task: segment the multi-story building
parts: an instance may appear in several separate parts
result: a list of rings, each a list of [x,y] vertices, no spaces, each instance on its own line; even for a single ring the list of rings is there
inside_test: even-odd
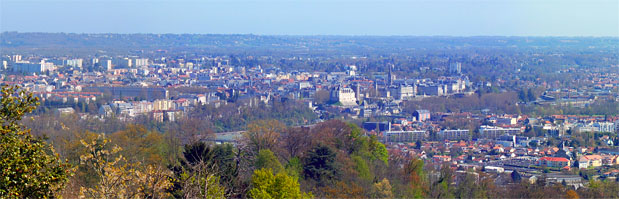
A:
[[[546,181],[547,184],[552,184],[550,183],[557,184],[564,184],[570,187],[581,187],[583,186],[582,182],[582,178],[578,175],[569,175],[557,173],[550,173],[552,174],[547,174]]]
[[[121,116],[134,117],[135,115],[135,111],[132,104],[124,102],[120,102],[122,103],[112,103],[111,106],[112,110],[114,110],[116,114],[116,115]]]
[[[387,131],[391,131],[391,123],[389,122],[364,122],[362,125],[365,130],[370,131],[374,130],[378,132]]]
[[[439,139],[448,140],[469,140],[471,139],[471,135],[469,130],[465,130],[460,129],[456,130],[443,130],[437,133]]]
[[[599,155],[584,155],[578,158],[578,167],[582,169],[583,168],[594,167],[598,167],[602,165],[602,163],[603,157]]]
[[[416,93],[416,87],[414,84],[413,86],[407,85],[400,85],[396,87],[392,87],[390,92],[394,99],[403,100],[409,99],[415,97]]]
[[[452,93],[450,94],[459,93],[462,91],[462,84],[460,80],[456,80],[456,81],[449,82],[446,84],[447,88],[446,93]]]
[[[10,60],[13,62],[20,62],[22,60],[22,56],[20,55],[14,55],[10,57]]]
[[[505,128],[493,126],[490,126],[482,125],[479,130],[480,136],[482,138],[493,139],[498,138],[503,135],[515,135],[520,133],[521,132],[520,128]]]
[[[171,110],[175,108],[174,106],[174,102],[171,100],[155,100],[153,103],[153,110],[156,111],[160,111]]]
[[[538,160],[538,165],[541,166],[554,167],[558,168],[569,167],[571,164],[570,160],[567,159],[562,157],[543,157]]]
[[[123,68],[132,67],[132,59],[126,58],[116,58],[112,60],[112,63],[114,67],[118,67]]]
[[[459,62],[453,62],[455,63],[451,63],[449,67],[449,72],[453,74],[460,74],[461,72],[461,63]]]
[[[444,94],[444,86],[442,85],[428,85],[422,84],[417,87],[419,91],[420,94],[424,95],[439,96],[443,96]]]
[[[429,111],[427,110],[416,110],[413,114],[417,121],[423,122],[427,120],[431,119],[431,115]]]
[[[104,60],[99,60],[101,67],[105,68],[107,70],[111,70],[113,69],[113,65],[112,60],[108,59],[102,59]]]
[[[614,132],[615,130],[615,123],[609,122],[597,122],[593,124],[593,127],[597,128],[598,132]]]
[[[20,62],[18,62],[14,63],[13,68],[14,72],[15,71],[27,73],[40,73],[48,71],[53,71],[54,67],[53,63],[49,63],[44,61],[39,62],[41,63]]]
[[[148,64],[148,59],[146,58],[135,58],[137,59],[133,59],[133,65],[137,67],[146,66],[148,66],[149,62]]]
[[[609,122],[596,122],[594,123],[582,124],[577,124],[575,128],[576,131],[579,132],[613,132],[616,130],[615,125],[615,123]]]
[[[110,105],[102,105],[99,109],[98,113],[103,117],[110,117],[114,115],[115,114],[114,111]]]
[[[350,88],[347,88],[339,86],[333,89],[330,96],[332,102],[340,102],[342,105],[347,106],[352,106],[357,105],[355,96],[355,92]]]
[[[68,59],[70,60],[66,60],[65,63],[66,66],[70,66],[74,67],[81,68],[83,63],[83,59]]]
[[[153,103],[146,101],[141,101],[139,102],[133,102],[133,109],[134,109],[136,114],[144,114],[153,111]]]
[[[387,131],[383,134],[385,142],[400,142],[404,143],[409,142],[413,142],[419,140],[425,140],[428,135],[427,131]]]

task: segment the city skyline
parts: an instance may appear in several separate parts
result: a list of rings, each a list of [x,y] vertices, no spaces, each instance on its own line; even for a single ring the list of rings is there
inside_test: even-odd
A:
[[[291,35],[371,35],[384,36],[399,35],[422,36],[613,36],[619,36],[619,2],[602,0],[588,1],[573,0],[567,1],[516,1],[512,0],[492,1],[468,1],[450,0],[428,1],[401,1],[393,0],[380,2],[371,0],[359,1],[340,0],[336,1],[290,1],[280,0],[258,1],[181,1],[177,2],[159,1],[78,1],[69,0],[57,1],[25,1],[4,0],[0,2],[0,31],[94,33],[129,33],[226,34]]]

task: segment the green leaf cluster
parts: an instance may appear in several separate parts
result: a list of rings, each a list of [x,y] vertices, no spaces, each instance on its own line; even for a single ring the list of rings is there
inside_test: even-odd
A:
[[[24,115],[33,111],[37,104],[38,99],[16,86],[3,86],[1,91],[0,108],[0,120],[2,124],[0,128],[0,198],[11,198],[15,197],[28,198],[41,198],[54,197],[55,193],[61,190],[71,174],[72,169],[66,161],[62,161],[54,151],[52,147],[42,140],[34,137],[30,134],[30,130],[23,128],[18,121],[22,119]]]
[[[305,193],[300,191],[300,186],[298,182],[295,178],[289,176],[282,172],[278,173],[274,175],[271,169],[263,168],[264,169],[255,170],[252,178],[252,182],[253,188],[249,192],[249,198],[272,199],[295,198],[311,198],[314,196],[310,193]]]

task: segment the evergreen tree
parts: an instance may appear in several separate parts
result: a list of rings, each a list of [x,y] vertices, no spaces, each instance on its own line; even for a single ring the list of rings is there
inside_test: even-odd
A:
[[[421,149],[422,143],[420,140],[417,140],[415,143],[415,148],[417,149]]]
[[[537,97],[536,97],[531,88],[530,87],[527,91],[527,95],[526,96],[528,97],[528,101],[535,101]]]
[[[527,95],[527,94],[524,90],[520,90],[518,94],[519,99],[524,102],[528,102],[529,98]]]
[[[513,181],[513,182],[517,183],[521,183],[520,182],[522,179],[521,175],[517,172],[519,171],[514,170],[510,175]]]
[[[304,160],[304,166],[303,168],[306,179],[307,177],[316,181],[321,185],[324,185],[328,182],[335,179],[337,177],[338,173],[335,163],[336,154],[333,150],[326,146],[318,145],[308,152],[307,156]]]
[[[213,187],[217,190],[226,190],[228,195],[239,192],[234,188],[237,188],[239,170],[237,164],[234,148],[229,144],[211,146],[202,142],[198,142],[185,145],[185,149],[179,161],[181,165],[171,166],[175,176],[174,186],[171,190],[176,197],[181,197],[187,194],[187,188],[192,189],[200,189],[200,187]],[[224,187],[211,185],[214,181]],[[201,195],[206,193],[191,191]],[[214,192],[219,194],[219,191]]]

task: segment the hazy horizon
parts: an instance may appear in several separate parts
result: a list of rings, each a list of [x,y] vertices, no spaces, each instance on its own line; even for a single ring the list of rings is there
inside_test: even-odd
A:
[[[511,37],[534,38],[546,38],[544,37],[553,38],[619,38],[619,35],[613,36],[567,36],[557,35],[539,36],[535,35],[531,36],[523,35],[474,35],[463,36],[455,35],[361,35],[329,34],[316,34],[312,35],[292,34],[265,34],[243,33],[162,33],[142,32],[128,33],[106,32],[94,32],[90,33],[84,32],[27,32],[8,30],[4,31],[4,29],[1,33],[9,33],[30,34],[30,33],[37,34],[39,33],[48,34],[115,34],[124,35],[141,34],[150,35],[148,34],[157,35],[247,35],[262,36],[303,37],[371,37],[443,37],[447,38],[451,37],[456,38],[464,38],[487,37]]]
[[[434,1],[420,0],[388,0],[384,1],[366,0],[357,1],[347,0],[328,1],[324,0],[263,0],[198,1],[186,0],[173,2],[136,0],[127,1],[75,0],[27,0],[23,1],[9,0],[0,0],[0,32],[22,32],[111,34],[224,34],[288,36],[440,36],[463,37],[489,36],[544,37],[619,37],[619,1],[607,0],[594,0],[590,1],[574,0],[559,1],[507,0],[490,1],[486,0],[438,0]]]

